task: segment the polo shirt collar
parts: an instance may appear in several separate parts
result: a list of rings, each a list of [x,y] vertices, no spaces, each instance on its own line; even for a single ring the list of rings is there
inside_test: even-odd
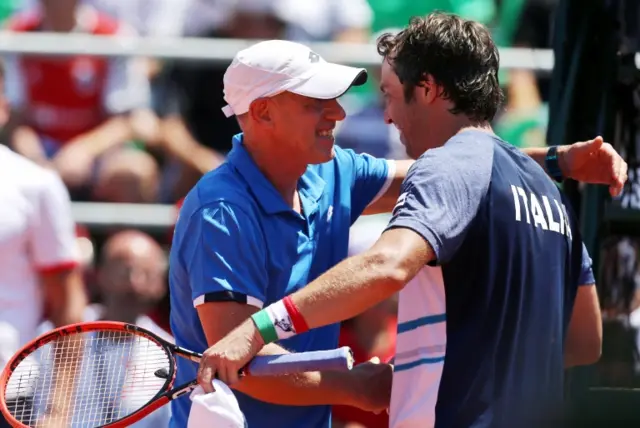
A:
[[[244,178],[252,192],[264,211],[269,214],[292,211],[290,207],[285,203],[282,197],[259,169],[254,161],[246,150],[243,143],[243,134],[241,133],[234,136],[232,140],[233,147],[228,156],[228,160]],[[305,216],[309,215],[317,209],[318,201],[324,192],[325,182],[321,177],[308,166],[298,183],[298,189],[300,193]]]

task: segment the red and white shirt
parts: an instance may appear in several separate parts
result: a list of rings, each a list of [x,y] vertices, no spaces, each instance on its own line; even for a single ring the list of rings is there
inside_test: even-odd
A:
[[[135,109],[149,106],[150,90],[143,63],[136,59],[120,58],[107,58],[95,56],[49,57],[8,55],[5,60],[7,96],[12,107],[26,112],[28,124],[39,134],[61,145],[78,136],[93,129],[110,117]],[[134,35],[133,29],[87,6],[79,8],[76,32],[107,36],[117,36]],[[18,14],[8,23],[8,30],[18,32],[36,32],[42,30],[42,16],[37,10]]]
[[[0,146],[0,230],[0,325],[3,332],[0,336],[0,367],[4,366],[7,356],[11,356],[18,348],[36,336],[37,327],[42,322],[44,306],[42,286],[39,281],[39,274],[69,269],[78,264],[79,254],[68,192],[59,177],[53,172],[45,169],[2,146]]]

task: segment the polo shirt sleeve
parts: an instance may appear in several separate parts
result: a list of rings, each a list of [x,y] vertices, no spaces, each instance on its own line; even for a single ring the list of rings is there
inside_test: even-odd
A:
[[[257,220],[236,205],[224,202],[218,202],[206,206],[195,213],[190,220],[189,236],[185,237],[182,254],[183,261],[186,266],[192,291],[192,297],[195,307],[208,302],[233,301],[262,308],[266,298],[266,289],[268,281],[266,266],[266,245]]]
[[[67,189],[58,175],[50,171],[46,171],[42,179],[42,184],[39,188],[34,201],[34,209],[30,227],[30,252],[34,265],[41,274],[50,274],[72,269],[79,264],[80,255],[76,239],[75,222],[73,216],[71,202]]]
[[[336,147],[336,157],[338,164],[342,171],[352,177],[351,186],[351,222],[354,223],[362,213],[368,205],[374,202],[385,193],[391,184],[395,171],[395,162],[391,160],[380,159],[367,154],[357,154],[351,149],[343,149]]]
[[[410,229],[420,235],[428,242],[435,252],[437,263],[446,263],[454,256],[463,241],[470,226],[489,187],[493,158],[492,150],[479,142],[472,144],[449,144],[426,152],[412,165],[403,184],[399,198],[387,229],[400,227]]]

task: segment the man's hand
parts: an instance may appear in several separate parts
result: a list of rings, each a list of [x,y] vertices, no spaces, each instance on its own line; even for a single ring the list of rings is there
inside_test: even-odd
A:
[[[389,408],[393,373],[393,366],[389,364],[381,364],[379,359],[376,357],[365,363],[357,365],[349,374],[353,379],[354,383],[359,386],[360,391],[355,398],[356,400],[353,405],[363,410],[378,413],[383,411]]]
[[[591,140],[583,142],[579,142],[566,146],[560,146],[558,150],[560,166],[566,176],[577,181],[593,184],[599,184],[608,185],[610,194],[614,197],[620,194],[627,179],[628,165],[609,143],[604,143],[603,137],[599,136]]]
[[[233,330],[229,334],[205,351],[200,362],[197,379],[199,384],[207,394],[214,391],[212,381],[217,377],[228,385],[232,385],[239,380],[239,371],[264,347],[264,342],[257,329],[252,319],[248,319]]]

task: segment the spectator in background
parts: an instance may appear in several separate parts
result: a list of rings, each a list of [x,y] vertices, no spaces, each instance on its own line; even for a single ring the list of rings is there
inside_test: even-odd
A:
[[[11,55],[7,59],[7,84],[9,100],[13,111],[9,127],[11,147],[17,152],[42,165],[56,169],[75,198],[92,198],[96,179],[107,180],[107,175],[96,173],[111,162],[120,162],[125,156],[146,157],[150,155],[124,144],[135,136],[131,118],[143,114],[149,103],[149,84],[140,63],[133,60],[83,56],[54,58],[33,56],[23,57]],[[66,33],[71,31],[103,35],[128,35],[128,27],[90,7],[78,5],[79,0],[39,0],[39,8],[16,15],[8,24],[9,31],[24,32],[50,31]],[[125,172],[131,182],[153,181],[157,164],[151,160]],[[112,197],[113,202],[152,202],[154,195],[142,201],[133,200],[116,192]],[[112,156],[118,152],[118,159]]]
[[[68,193],[59,177],[54,173],[11,151],[4,146],[0,146],[0,203],[2,210],[0,225],[0,367],[4,367],[9,358],[23,345],[36,336],[38,326],[46,315],[55,327],[81,321],[86,302],[84,286],[78,265],[79,259],[69,197]],[[8,104],[4,95],[4,72],[0,68],[0,126],[7,122],[8,115]],[[0,427],[5,426],[5,422],[0,415]]]
[[[101,302],[88,306],[83,315],[83,321],[96,321],[100,320],[124,322],[137,325],[151,331],[166,340],[173,342],[172,336],[154,322],[146,313],[154,309],[167,292],[166,274],[167,264],[166,255],[156,241],[145,233],[134,230],[124,230],[114,234],[103,245],[96,272],[96,290]],[[147,428],[167,426],[170,418],[170,406],[164,406],[134,425],[135,428]],[[118,367],[104,364],[90,371],[86,367],[84,376],[95,375],[95,370],[105,369],[105,367]],[[49,331],[53,326],[49,323],[45,323],[39,327],[41,332]],[[97,384],[86,379],[83,383],[89,385]],[[93,405],[104,405],[97,402]]]
[[[103,304],[90,306],[95,315],[95,319],[113,320],[136,324],[148,329],[168,340],[173,340],[145,314],[156,308],[157,303],[167,294],[166,274],[167,264],[166,255],[158,243],[150,236],[142,232],[134,230],[125,230],[115,234],[108,239],[103,246],[96,274],[96,284]]]
[[[140,326],[171,342],[175,341],[172,336],[154,322],[147,314],[156,308],[168,291],[166,279],[167,261],[166,255],[158,243],[147,234],[134,230],[125,230],[115,234],[106,241],[102,249],[96,277],[98,290],[102,298],[102,304],[90,305],[87,316],[92,320],[106,320],[126,322]],[[168,426],[170,415],[170,406],[164,406],[132,426],[140,428]]]

